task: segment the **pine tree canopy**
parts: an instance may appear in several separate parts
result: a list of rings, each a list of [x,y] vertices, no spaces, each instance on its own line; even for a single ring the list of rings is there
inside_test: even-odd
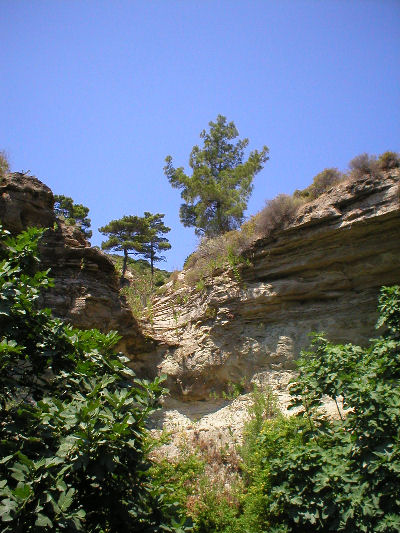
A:
[[[171,245],[166,237],[162,236],[169,232],[170,228],[165,226],[162,220],[165,215],[160,213],[152,214],[149,212],[144,212],[144,221],[147,227],[145,235],[143,237],[142,248],[140,254],[146,259],[150,261],[152,276],[154,272],[154,263],[165,260],[164,256],[158,254],[171,248]]]
[[[120,219],[111,221],[105,226],[99,228],[99,231],[103,234],[109,236],[108,240],[101,244],[102,249],[105,250],[122,251],[124,254],[124,260],[122,278],[125,274],[128,254],[133,253],[139,253],[142,248],[142,235],[145,233],[146,227],[142,218],[137,216],[129,215],[128,216],[124,216]]]
[[[152,275],[154,271],[154,263],[166,259],[159,253],[172,247],[166,238],[162,235],[169,232],[170,228],[166,227],[163,222],[164,214],[153,214],[149,212],[145,212],[144,217],[134,216],[125,216],[118,220],[113,220],[104,227],[99,228],[99,231],[105,235],[109,236],[108,240],[102,243],[102,249],[106,250],[121,251],[124,253],[124,259],[122,277],[124,277],[126,269],[128,254],[134,253],[142,256],[150,262]]]
[[[62,218],[68,225],[78,225],[88,240],[92,235],[92,230],[89,230],[92,221],[88,218],[89,208],[81,204],[75,204],[72,198],[61,195],[54,195],[54,211],[57,217]]]
[[[189,227],[193,226],[197,235],[213,236],[218,235],[239,227],[243,220],[243,215],[253,188],[252,183],[255,175],[263,168],[263,164],[268,160],[268,149],[265,145],[260,152],[256,150],[250,153],[248,159],[244,161],[244,154],[250,140],[246,138],[235,143],[229,142],[238,137],[238,130],[233,122],[228,123],[226,117],[219,114],[215,122],[209,122],[210,129],[207,133],[204,129],[199,136],[203,139],[203,147],[194,146],[190,154],[189,165],[193,171],[191,176],[185,174],[183,167],[175,168],[172,163],[172,156],[167,156],[164,171],[172,187],[181,189],[181,197],[184,201],[180,209],[180,219],[184,226]]]

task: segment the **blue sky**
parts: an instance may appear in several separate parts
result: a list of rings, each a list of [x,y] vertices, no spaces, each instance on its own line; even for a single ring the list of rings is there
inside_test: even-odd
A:
[[[172,189],[163,173],[165,156],[172,155],[175,165],[187,167],[192,146],[201,142],[199,134],[219,113],[234,121],[241,136],[250,138],[250,149],[270,147],[270,160],[256,177],[247,215],[262,209],[266,199],[307,186],[315,174],[327,167],[345,169],[350,159],[361,152],[377,153],[400,148],[400,0],[79,0],[0,0],[0,147],[9,153],[12,171],[29,170],[58,194],[64,194],[89,207],[94,233],[92,244],[99,245],[103,237],[95,230],[112,219],[148,211],[165,213],[165,223],[173,229],[169,235],[172,246],[163,268],[178,269],[197,243],[193,230],[180,225],[178,212],[181,201],[179,191]]]

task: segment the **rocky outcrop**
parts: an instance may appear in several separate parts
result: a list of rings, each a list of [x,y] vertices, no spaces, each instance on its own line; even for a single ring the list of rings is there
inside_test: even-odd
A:
[[[167,384],[176,400],[206,400],[212,395],[219,395],[233,383],[246,389],[253,380],[275,383],[275,389],[285,388],[286,382],[280,385],[294,366],[293,362],[301,350],[309,345],[309,332],[323,331],[332,341],[365,344],[374,333],[378,292],[381,286],[400,282],[400,240],[399,171],[395,170],[377,178],[370,176],[341,183],[316,200],[303,206],[291,226],[255,243],[247,255],[252,265],[243,266],[238,282],[232,272],[226,272],[215,278],[200,292],[185,285],[182,273],[176,282],[171,282],[167,293],[153,303],[151,324],[143,325],[146,333],[158,341],[157,349],[150,354],[151,366],[168,376]],[[137,365],[146,366],[147,355],[137,356]]]
[[[374,333],[377,297],[381,286],[400,282],[400,246],[399,171],[395,170],[377,178],[370,176],[341,183],[315,201],[302,206],[291,226],[255,243],[246,253],[248,261],[240,270],[240,281],[233,271],[221,272],[200,291],[185,284],[184,273],[168,284],[166,294],[153,302],[150,321],[138,325],[119,292],[119,282],[112,263],[100,250],[90,247],[79,230],[56,219],[53,210],[54,199],[51,190],[36,179],[19,173],[9,174],[0,184],[0,219],[5,227],[15,233],[30,225],[52,228],[45,233],[40,249],[43,267],[50,268],[56,286],[43,296],[44,304],[52,309],[54,314],[81,328],[116,329],[123,337],[119,347],[132,357],[132,365],[139,375],[151,377],[164,372],[174,401],[203,401],[192,412],[207,414],[210,395],[216,400],[234,387],[236,391],[248,390],[252,381],[269,382],[285,401],[287,383],[300,350],[308,346],[310,331],[324,331],[332,341],[365,344]]]
[[[56,218],[53,210],[54,200],[52,192],[48,187],[35,178],[19,173],[11,173],[0,184],[0,218],[2,225],[12,233],[17,233],[30,226],[49,228],[45,233],[39,247],[42,267],[50,270],[50,275],[54,280],[54,287],[43,294],[43,304],[51,309],[54,315],[63,319],[77,327],[85,329],[96,328],[104,331],[117,330],[122,337],[118,348],[128,353],[149,349],[149,341],[140,333],[137,323],[125,301],[119,295],[119,281],[111,260],[97,248],[92,248],[85,239],[83,233],[75,226],[68,226]]]
[[[54,199],[51,189],[35,178],[22,173],[14,173],[6,175],[0,182],[0,218],[2,225],[12,233],[15,234],[29,227],[52,227],[56,219],[53,210]]]

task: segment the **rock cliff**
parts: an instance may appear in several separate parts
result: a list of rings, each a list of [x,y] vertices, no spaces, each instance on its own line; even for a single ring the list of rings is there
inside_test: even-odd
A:
[[[122,337],[119,348],[129,353],[147,349],[148,342],[139,331],[137,323],[125,301],[120,297],[118,278],[111,260],[97,248],[92,248],[78,228],[66,225],[56,218],[53,210],[54,200],[52,191],[36,178],[20,173],[10,173],[0,184],[0,220],[3,226],[12,233],[17,233],[30,226],[49,228],[45,233],[39,247],[42,267],[50,270],[50,275],[54,280],[54,287],[43,295],[43,304],[52,309],[53,314],[80,328],[97,328],[103,331],[117,330]]]
[[[270,382],[282,395],[299,351],[309,345],[309,332],[325,332],[332,341],[365,344],[374,333],[378,292],[381,286],[400,282],[400,241],[399,170],[394,170],[378,178],[370,176],[341,183],[314,201],[303,206],[291,226],[265,239],[258,240],[246,254],[251,264],[242,267],[239,282],[232,271],[216,276],[201,292],[184,284],[183,274],[174,282],[170,282],[167,293],[153,303],[151,323],[143,324],[144,331],[159,343],[153,352],[136,356],[136,365],[155,369],[168,375],[168,386],[176,400],[206,400],[229,389],[233,385],[246,389],[252,381]]]
[[[0,220],[6,228],[15,233],[30,225],[48,227],[40,248],[43,267],[50,268],[56,286],[44,296],[44,303],[58,316],[81,328],[116,329],[123,337],[119,347],[132,358],[132,366],[141,376],[152,377],[159,373],[165,373],[172,397],[168,402],[186,422],[192,415],[197,418],[216,413],[227,407],[221,397],[234,387],[236,391],[247,391],[253,381],[270,383],[285,403],[287,381],[291,377],[295,359],[301,350],[308,346],[310,331],[324,331],[332,341],[365,344],[374,333],[377,297],[380,286],[400,282],[400,250],[399,169],[375,178],[371,176],[341,183],[314,201],[303,206],[291,226],[255,243],[246,253],[247,263],[240,270],[240,280],[234,271],[221,272],[200,291],[186,285],[183,273],[167,286],[165,294],[153,302],[150,321],[138,324],[119,292],[119,282],[112,263],[100,250],[90,247],[80,231],[56,219],[53,210],[54,199],[51,190],[38,180],[19,173],[9,174],[0,184]]]

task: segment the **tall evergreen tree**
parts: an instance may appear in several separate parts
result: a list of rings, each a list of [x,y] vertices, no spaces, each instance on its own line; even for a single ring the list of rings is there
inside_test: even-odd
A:
[[[146,233],[147,227],[143,217],[140,217],[131,215],[129,216],[124,216],[120,219],[111,221],[105,226],[99,228],[99,231],[103,234],[109,236],[109,239],[101,244],[102,249],[105,250],[122,251],[124,255],[122,274],[122,278],[124,277],[127,266],[128,255],[132,253],[136,254],[141,253],[143,244],[143,237]]]
[[[89,229],[92,221],[88,218],[89,208],[81,204],[75,204],[72,198],[61,195],[54,195],[54,211],[57,217],[62,218],[68,225],[78,225],[87,239],[91,238],[93,232]]]
[[[260,152],[256,150],[250,153],[248,159],[244,161],[244,152],[250,141],[246,138],[235,143],[230,142],[239,135],[234,123],[227,121],[226,117],[218,114],[216,122],[209,122],[210,129],[207,133],[204,129],[200,135],[204,144],[203,149],[196,145],[192,149],[189,160],[189,164],[192,170],[192,176],[185,174],[183,167],[175,168],[172,163],[172,156],[167,156],[164,171],[173,188],[182,189],[181,196],[184,201],[180,209],[180,218],[183,225],[188,227],[193,226],[197,235],[215,236],[239,227],[243,219],[243,214],[253,187],[252,182],[256,174],[263,168],[263,164],[268,160],[268,149],[265,145]]]
[[[163,251],[171,249],[171,245],[166,237],[162,236],[169,232],[170,228],[165,226],[162,220],[165,215],[163,214],[152,214],[149,212],[144,212],[144,221],[147,227],[145,235],[143,237],[142,247],[140,253],[144,258],[150,261],[151,269],[151,274],[152,280],[154,275],[154,263],[165,260],[164,256],[158,254]]]

